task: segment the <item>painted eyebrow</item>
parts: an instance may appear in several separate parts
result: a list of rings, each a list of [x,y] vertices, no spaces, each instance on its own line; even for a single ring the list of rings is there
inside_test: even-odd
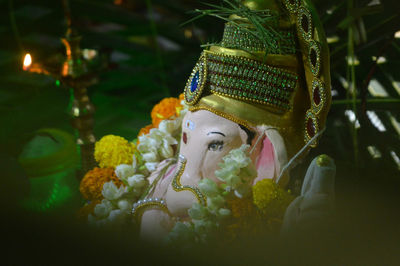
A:
[[[221,132],[210,132],[208,133],[207,134],[207,135],[214,134],[218,134],[223,136],[226,137],[226,135]]]

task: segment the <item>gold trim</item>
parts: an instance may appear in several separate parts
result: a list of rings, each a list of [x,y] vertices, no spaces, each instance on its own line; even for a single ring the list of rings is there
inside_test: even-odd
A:
[[[200,204],[207,206],[207,200],[205,196],[201,192],[199,188],[186,185],[182,185],[180,179],[184,171],[186,164],[186,159],[181,155],[179,155],[179,162],[178,160],[179,165],[179,169],[172,182],[172,188],[177,192],[185,191],[189,191],[193,193]]]
[[[229,115],[220,111],[218,111],[209,107],[203,106],[194,106],[196,107],[191,107],[190,106],[189,111],[193,112],[201,110],[205,110],[213,113],[224,118],[241,125],[252,131],[254,130],[255,125],[251,124],[248,122],[244,120],[238,118],[232,115]]]
[[[231,49],[218,46],[211,46],[209,50],[205,50],[205,52],[209,52],[219,54],[244,57],[249,59],[256,60],[265,64],[273,66],[285,67],[289,67],[291,69],[296,73],[299,66],[298,60],[296,55],[289,55],[269,54],[265,55],[265,52],[255,52],[251,53],[243,50]],[[265,56],[265,60],[261,59]]]
[[[147,202],[144,202],[139,204],[135,209],[132,214],[135,220],[140,221],[145,211],[149,210],[150,209],[157,209],[162,211],[166,213],[170,216],[172,217],[173,216],[166,205],[158,201],[151,201]]]

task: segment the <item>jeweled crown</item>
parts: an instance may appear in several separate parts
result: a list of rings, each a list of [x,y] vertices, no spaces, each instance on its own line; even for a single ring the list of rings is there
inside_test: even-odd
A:
[[[262,124],[271,125],[279,129],[281,134],[287,136],[290,140],[289,153],[294,154],[317,133],[324,126],[330,105],[330,87],[329,54],[324,34],[316,14],[309,0],[285,0],[281,1],[269,0],[261,1],[243,1],[240,8],[248,8],[248,12],[255,12],[255,16],[260,13],[264,14],[265,22],[262,26],[262,33],[255,31],[261,27],[252,23],[256,19],[231,16],[229,22],[225,24],[225,28],[222,40],[219,44],[204,50],[192,72],[185,87],[185,101],[191,106],[191,110],[205,109],[232,119],[250,127]],[[316,140],[311,146],[317,146]]]

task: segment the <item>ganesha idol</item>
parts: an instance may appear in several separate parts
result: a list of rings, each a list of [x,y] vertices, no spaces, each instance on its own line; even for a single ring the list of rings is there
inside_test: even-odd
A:
[[[278,1],[266,0],[262,1],[244,1],[240,4],[256,16],[264,15],[265,22],[261,31],[248,18],[240,15],[231,15],[225,26],[222,41],[217,45],[210,46],[203,51],[188,80],[184,92],[184,100],[188,110],[179,121],[178,142],[173,146],[176,150],[175,156],[164,160],[156,164],[147,178],[144,194],[133,203],[131,213],[139,225],[141,235],[144,239],[158,241],[174,233],[210,224],[206,217],[215,216],[214,222],[221,226],[224,216],[234,216],[233,210],[228,207],[230,200],[261,197],[254,192],[257,185],[268,181],[285,195],[290,178],[290,170],[306,156],[309,149],[316,146],[323,130],[330,105],[330,84],[329,57],[325,37],[310,1],[294,0]],[[333,205],[335,165],[327,155],[321,155],[313,160],[305,176],[300,195],[293,196],[283,210],[281,232],[287,233],[298,229],[303,224],[331,213]],[[270,36],[267,41],[259,36]],[[140,152],[144,135],[138,147]]]

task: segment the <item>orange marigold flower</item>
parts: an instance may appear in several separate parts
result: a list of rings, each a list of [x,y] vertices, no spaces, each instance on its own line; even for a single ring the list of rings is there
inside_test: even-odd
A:
[[[137,136],[136,145],[136,146],[140,144],[139,138],[140,136],[148,134],[152,128],[154,128],[153,124],[149,124],[151,125],[148,125],[142,128],[141,129],[138,134]]]
[[[105,182],[113,181],[116,186],[119,187],[124,184],[122,182],[115,174],[114,168],[97,168],[97,167],[86,173],[80,184],[80,191],[83,197],[87,200],[94,201],[98,201],[103,199],[102,192],[103,186]]]
[[[150,128],[151,129],[155,127],[151,124],[149,125],[148,125],[144,127],[139,131],[138,136],[138,137],[144,135],[148,134],[150,132]]]
[[[152,122],[154,126],[154,127],[158,127],[159,123],[163,120],[172,118],[178,114],[181,108],[180,100],[177,98],[169,97],[171,98],[165,98],[153,107],[151,114]]]
[[[179,101],[182,102],[180,101],[184,100],[184,95],[182,92],[179,96]]]

